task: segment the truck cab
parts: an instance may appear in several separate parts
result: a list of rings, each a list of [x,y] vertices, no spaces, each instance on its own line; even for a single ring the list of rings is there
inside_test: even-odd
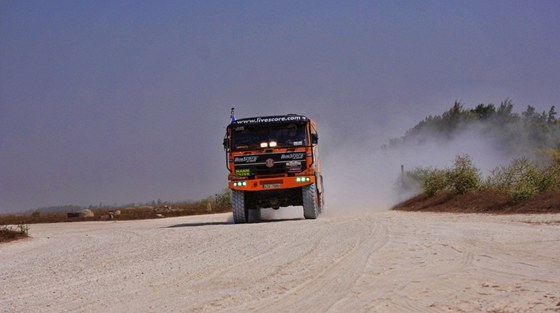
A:
[[[290,114],[286,115],[255,117],[239,119],[232,118],[231,123],[227,127],[224,142],[224,146],[226,153],[226,165],[229,172],[228,177],[228,186],[232,191],[232,207],[234,223],[243,223],[260,219],[260,210],[266,208],[278,209],[282,207],[293,206],[303,206],[303,214],[306,219],[316,219],[321,212],[324,204],[323,185],[319,159],[317,126],[313,120],[303,115]]]

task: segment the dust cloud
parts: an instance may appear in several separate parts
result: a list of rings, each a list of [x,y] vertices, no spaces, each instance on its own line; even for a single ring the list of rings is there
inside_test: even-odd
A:
[[[360,214],[364,212],[388,210],[395,205],[421,192],[420,187],[403,190],[400,186],[401,176],[407,171],[411,171],[418,167],[443,169],[452,167],[456,157],[460,155],[468,155],[483,178],[488,177],[496,167],[506,165],[516,158],[523,156],[535,159],[535,143],[531,142],[529,125],[521,124],[499,125],[495,122],[473,122],[458,126],[452,134],[433,131],[426,131],[393,145],[388,144],[392,138],[401,138],[413,125],[410,118],[406,122],[394,121],[392,128],[371,126],[365,134],[354,131],[343,132],[329,123],[319,123],[320,145],[320,158],[324,180],[325,200],[324,216]],[[263,210],[263,219],[285,219],[302,217],[301,207],[289,207],[277,211]]]
[[[434,133],[424,137],[420,140],[388,148],[382,148],[390,139],[403,136],[405,128],[401,128],[401,134],[396,136],[381,130],[377,133],[371,133],[368,139],[355,140],[348,138],[339,141],[332,147],[325,148],[326,152],[321,155],[322,159],[326,198],[326,214],[350,214],[355,212],[387,210],[396,204],[409,198],[421,192],[420,188],[404,191],[399,188],[400,177],[404,172],[420,167],[446,168],[452,166],[455,158],[459,155],[468,154],[483,177],[488,176],[493,168],[508,163],[514,158],[526,151],[520,142],[515,153],[507,152],[497,143],[499,136],[489,136],[485,134],[482,127],[472,126],[457,133],[451,138],[445,138],[444,134]],[[328,137],[324,136],[323,146],[330,145]]]

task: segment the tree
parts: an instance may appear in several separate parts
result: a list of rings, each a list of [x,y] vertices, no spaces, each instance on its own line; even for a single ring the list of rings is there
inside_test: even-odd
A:
[[[502,102],[496,112],[496,114],[498,121],[502,123],[507,122],[509,122],[514,119],[515,115],[513,113],[512,115],[513,105],[512,100],[508,98]]]
[[[479,120],[486,120],[492,117],[496,112],[495,106],[492,104],[485,105],[483,104],[479,104],[475,109],[471,110],[476,116]]]
[[[440,143],[450,141],[463,131],[468,130],[476,130],[478,134],[488,135],[501,152],[506,154],[517,153],[523,153],[542,148],[560,148],[560,119],[556,118],[555,106],[546,113],[542,114],[533,107],[529,105],[525,111],[519,114],[513,112],[513,102],[509,99],[505,99],[497,108],[492,104],[480,104],[473,109],[465,108],[459,101],[455,101],[452,107],[440,115],[430,115],[405,132],[404,136],[390,141],[384,148],[387,149],[413,143],[420,144],[436,139]]]
[[[450,137],[454,131],[458,128],[461,121],[465,119],[463,116],[465,112],[462,105],[459,101],[455,101],[453,107],[442,115],[442,122],[443,122],[439,131],[443,131],[445,133]]]
[[[548,112],[547,123],[552,124],[554,124],[556,121],[556,114],[557,114],[555,110],[555,106],[552,106]]]
[[[535,108],[530,105],[528,105],[526,111],[522,112],[521,114],[524,119],[528,121],[532,121],[536,119],[537,119],[538,115],[536,112]]]
[[[443,118],[446,120],[450,121],[454,121],[459,120],[464,110],[463,111],[463,106],[459,101],[455,101],[453,107],[448,111],[443,114]]]

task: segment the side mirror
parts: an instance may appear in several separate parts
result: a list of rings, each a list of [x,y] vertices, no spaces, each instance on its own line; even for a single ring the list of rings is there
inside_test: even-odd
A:
[[[318,144],[318,134],[314,133],[313,134],[312,132],[311,137],[312,144]]]
[[[229,141],[227,137],[226,136],[223,140],[223,146],[225,150],[227,150],[229,145]]]

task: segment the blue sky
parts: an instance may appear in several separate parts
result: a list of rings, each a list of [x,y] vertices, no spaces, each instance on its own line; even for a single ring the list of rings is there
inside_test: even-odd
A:
[[[330,152],[363,141],[366,152],[391,137],[399,136],[427,115],[443,113],[457,99],[469,107],[511,98],[519,112],[531,104],[540,112],[560,103],[560,2],[556,1],[14,1],[0,1],[0,213],[60,204],[119,204],[138,201],[199,199],[218,192],[226,186],[226,171],[221,141],[231,106],[236,108],[238,117],[298,113],[315,118],[322,129],[323,158],[328,162]]]

